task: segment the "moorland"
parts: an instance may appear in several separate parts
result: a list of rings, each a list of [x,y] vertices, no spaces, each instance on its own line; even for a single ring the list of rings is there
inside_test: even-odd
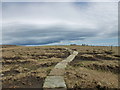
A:
[[[120,47],[104,46],[91,46],[71,45],[49,46],[25,46],[7,45],[3,45],[1,49],[2,55],[2,60],[0,61],[2,64],[2,68],[0,72],[2,77],[2,87],[5,88],[42,88],[43,86],[44,81],[47,76],[57,63],[61,62],[63,60],[68,57],[71,53],[68,49],[79,52],[78,53],[78,54],[73,61],[68,64],[65,70],[64,77],[67,88],[74,88],[79,90],[79,88],[118,88],[118,82],[119,84],[118,78],[119,72],[120,74],[119,67],[120,69],[119,64],[120,56],[118,52],[119,48]]]

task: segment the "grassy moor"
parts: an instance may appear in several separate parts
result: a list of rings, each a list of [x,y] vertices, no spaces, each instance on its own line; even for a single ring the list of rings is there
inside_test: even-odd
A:
[[[49,46],[31,46],[33,47],[27,46],[21,46],[3,45],[1,50],[2,52],[2,61],[1,59],[2,67],[1,73],[2,77],[2,84],[3,88],[42,88],[46,77],[55,66],[55,65],[68,57],[71,53],[68,49],[72,51],[77,51],[78,55],[75,57],[73,61],[69,63],[65,69],[64,77],[67,88],[74,88],[79,90],[81,88],[94,88],[98,89],[102,88],[106,89],[107,88],[118,88],[118,79],[119,69],[118,60],[120,60],[120,55],[118,55],[118,47],[104,46],[83,46],[77,45]]]

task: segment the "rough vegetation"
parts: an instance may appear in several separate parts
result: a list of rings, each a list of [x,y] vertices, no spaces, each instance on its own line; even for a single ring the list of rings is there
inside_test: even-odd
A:
[[[65,78],[66,83],[68,88],[74,88],[80,90],[78,89],[85,88],[89,88],[100,89],[100,90],[102,89],[107,90],[111,88],[117,88],[119,87],[118,82],[118,76],[120,73],[119,60],[120,60],[118,52],[118,47],[112,47],[112,50],[111,47],[95,46],[73,46],[69,46],[69,48],[74,49],[76,49],[79,53],[74,60],[70,63],[66,69]]]
[[[53,46],[39,47],[31,47],[17,46],[7,47],[2,48],[2,72],[1,70],[2,76],[2,84],[3,88],[42,88],[42,87],[44,80],[54,66],[59,62],[65,58],[70,55],[70,53],[69,51],[62,47]]]
[[[42,88],[44,80],[51,70],[52,69],[53,69],[56,64],[70,55],[70,52],[64,48],[66,48],[71,49],[79,52],[79,53],[71,63],[70,62],[68,66],[66,69],[64,77],[67,86],[70,90],[72,88],[80,90],[82,88],[93,88],[98,89],[103,88],[101,89],[114,88],[118,88],[118,75],[120,72],[118,62],[119,59],[120,61],[120,56],[118,53],[118,47],[101,46],[82,46],[74,45],[68,46],[70,45],[66,46],[38,46],[34,47],[22,46],[2,46],[2,60],[0,61],[2,64],[2,70],[0,71],[2,76],[2,82],[3,88]]]

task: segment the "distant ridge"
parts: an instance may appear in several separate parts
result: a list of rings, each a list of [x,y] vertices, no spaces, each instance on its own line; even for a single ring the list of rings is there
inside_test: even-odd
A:
[[[16,47],[18,45],[0,45],[0,47],[5,48],[12,47]]]

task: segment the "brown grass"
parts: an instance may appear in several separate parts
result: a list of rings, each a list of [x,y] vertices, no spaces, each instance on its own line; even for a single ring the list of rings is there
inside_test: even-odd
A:
[[[117,88],[118,86],[118,76],[112,73],[98,72],[97,70],[93,70],[82,67],[78,67],[76,68],[70,66],[66,69],[65,80],[68,88],[75,88],[79,90],[81,88],[97,88],[95,89],[104,88]]]
[[[66,69],[65,74],[65,78],[66,84],[68,88],[74,88],[79,90],[81,88],[97,88],[95,89],[104,88],[117,88],[118,86],[118,81],[119,67],[118,62],[120,55],[118,55],[118,47],[112,47],[102,46],[80,46],[77,45],[73,46],[38,46],[34,47],[16,46],[4,46],[2,49],[2,64],[3,64],[1,72],[3,77],[2,79],[3,83],[2,82],[3,88],[42,88],[44,80],[49,73],[54,67],[57,63],[61,61],[70,55],[70,54],[69,50],[64,49],[67,48],[78,51],[79,53],[74,60],[70,63]]]
[[[102,89],[113,88],[118,88],[118,74],[120,73],[119,70],[120,67],[119,67],[118,63],[120,59],[118,53],[118,47],[112,47],[112,49],[111,51],[111,47],[95,46],[76,46],[69,46],[69,48],[74,49],[76,49],[79,53],[74,60],[70,63],[66,69],[65,78],[66,83],[68,88],[72,88],[76,89],[87,88]]]
[[[3,88],[37,88],[42,88],[43,83],[45,78],[49,73],[52,68],[59,62],[65,58],[70,54],[70,52],[62,47],[51,46],[49,47],[27,47],[19,46],[13,47],[14,46],[10,47],[6,47],[2,49],[2,63],[3,65],[1,73],[2,72],[3,79],[2,77],[3,84],[2,82]]]

